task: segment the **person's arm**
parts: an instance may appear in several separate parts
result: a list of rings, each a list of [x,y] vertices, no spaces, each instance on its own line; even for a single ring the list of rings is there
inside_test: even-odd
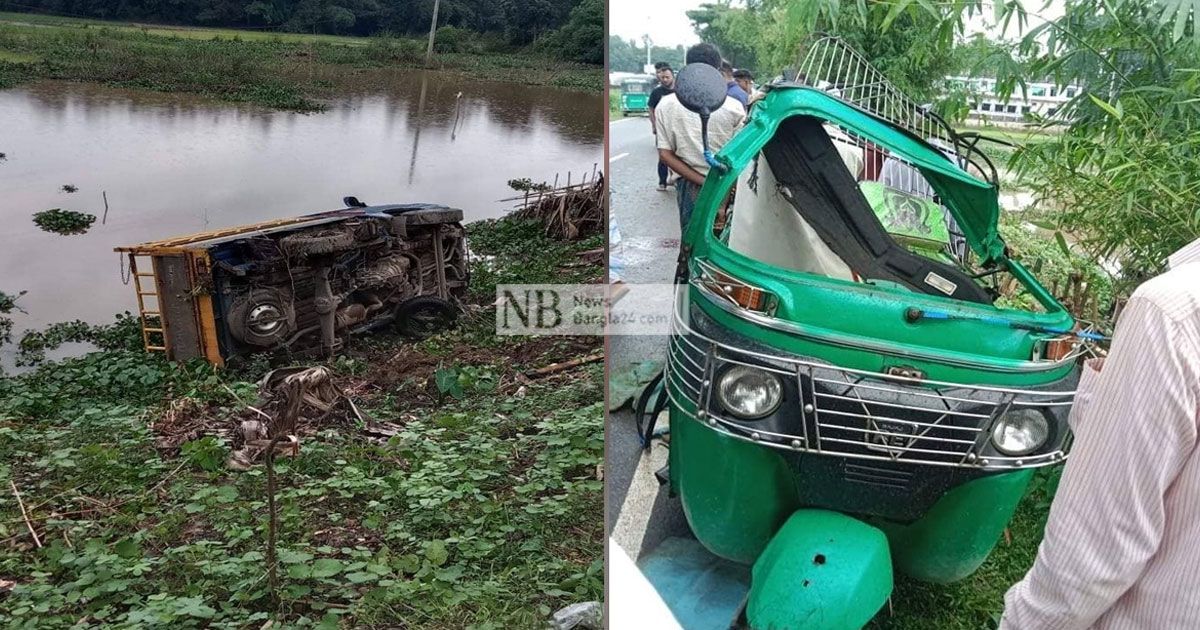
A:
[[[652,127],[652,135],[657,136],[657,125],[655,113],[662,96],[657,87],[651,94],[648,100],[648,107],[649,115]]]
[[[685,179],[697,185],[703,185],[705,176],[688,165],[676,155],[674,151],[670,149],[659,148],[659,152],[660,160],[666,164],[668,168],[675,172]]]
[[[1137,291],[1120,318],[1112,350],[1094,385],[1092,397],[1072,423],[1078,429],[1072,453],[1064,469],[1036,561],[1024,579],[1007,592],[1000,630],[1080,630],[1091,627],[1135,582],[1159,547],[1165,523],[1164,496],[1197,443],[1198,374],[1186,358],[1200,351],[1177,328],[1176,322],[1142,291]]]

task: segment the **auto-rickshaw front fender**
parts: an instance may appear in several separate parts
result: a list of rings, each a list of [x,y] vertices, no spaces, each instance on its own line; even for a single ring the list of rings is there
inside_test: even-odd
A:
[[[801,509],[792,514],[771,540],[753,566],[751,586],[746,612],[747,621],[754,630],[859,630],[885,605],[894,585],[888,540],[881,530],[846,515],[825,510]]]

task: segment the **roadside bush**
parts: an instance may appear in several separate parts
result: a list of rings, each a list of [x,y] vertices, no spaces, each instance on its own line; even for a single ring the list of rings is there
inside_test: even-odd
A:
[[[1200,192],[1200,134],[1195,130],[1200,104],[1194,96],[1200,91],[1200,50],[1185,21],[1165,20],[1170,15],[1146,0],[1126,0],[1111,5],[1101,0],[1077,0],[1067,3],[1064,17],[1028,30],[1020,45],[1022,52],[1038,53],[1027,72],[1032,76],[1050,76],[1058,85],[1079,84],[1086,89],[1059,109],[1058,115],[1069,121],[1067,129],[1046,142],[1030,144],[1017,151],[1012,162],[1038,198],[1053,202],[1060,210],[1052,217],[1056,228],[1075,237],[1082,248],[1095,258],[1107,260],[1120,269],[1120,291],[1131,291],[1140,281],[1161,271],[1169,254],[1200,236],[1200,212],[1195,201]]]
[[[512,53],[517,49],[500,33],[479,33],[475,40],[478,52],[483,53]]]
[[[452,26],[442,26],[437,29],[435,37],[435,51],[441,53],[465,53],[477,51],[478,39],[479,35],[469,30]]]
[[[403,38],[397,38],[389,36],[372,37],[366,48],[365,52],[368,59],[376,63],[385,64],[399,62],[411,63],[421,60],[424,52],[424,48],[419,41]]]
[[[1002,214],[1000,226],[1001,234],[1013,257],[1033,272],[1045,287],[1052,290],[1058,286],[1060,294],[1064,293],[1072,275],[1077,275],[1088,287],[1089,295],[1094,295],[1098,314],[1106,313],[1112,306],[1114,287],[1113,279],[1094,259],[1069,249],[1054,236],[1044,235],[1045,226],[1035,226],[1035,230],[1029,229],[1024,219],[1018,215]],[[1035,310],[1036,300],[1022,289],[1008,299],[1006,306]],[[1076,316],[1088,314],[1076,312]]]

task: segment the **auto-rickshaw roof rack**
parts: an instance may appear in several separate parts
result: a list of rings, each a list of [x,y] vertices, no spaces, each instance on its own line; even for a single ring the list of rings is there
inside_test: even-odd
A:
[[[113,248],[115,252],[145,255],[177,252],[186,247],[216,239],[240,235],[248,235],[270,229],[301,224],[320,220],[320,217],[308,216],[299,216],[265,221],[252,224],[212,230],[178,237]]]
[[[905,130],[927,143],[942,144],[939,148],[953,147],[954,161],[962,170],[969,170],[968,165],[974,166],[975,173],[993,185],[998,184],[999,178],[995,166],[977,146],[983,140],[1009,144],[977,133],[960,134],[928,105],[920,104],[894,85],[860,53],[840,38],[825,34],[816,34],[804,48],[804,56],[792,81],[823,90],[841,100]]]

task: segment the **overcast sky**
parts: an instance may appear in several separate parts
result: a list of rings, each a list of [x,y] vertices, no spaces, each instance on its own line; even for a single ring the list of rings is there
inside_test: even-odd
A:
[[[685,46],[699,42],[684,12],[704,4],[703,0],[609,0],[609,9],[610,33],[626,39],[633,39],[639,42],[643,34],[649,34],[655,45],[671,47],[681,44]]]
[[[672,47],[680,44],[687,46],[699,41],[692,29],[685,12],[700,6],[706,0],[609,0],[610,33],[626,39],[633,39],[639,42],[643,34],[649,34],[655,45]],[[1050,0],[1050,6],[1042,10],[1043,0],[1023,0],[1023,4],[1029,12],[1051,19],[1061,15],[1063,0]],[[978,16],[969,23],[968,30],[989,32],[994,37],[1000,36],[999,29],[990,25],[990,10],[985,10],[986,17]],[[1015,19],[1005,35],[1011,39],[1018,37]],[[1031,16],[1028,27],[1038,24],[1040,20]]]

